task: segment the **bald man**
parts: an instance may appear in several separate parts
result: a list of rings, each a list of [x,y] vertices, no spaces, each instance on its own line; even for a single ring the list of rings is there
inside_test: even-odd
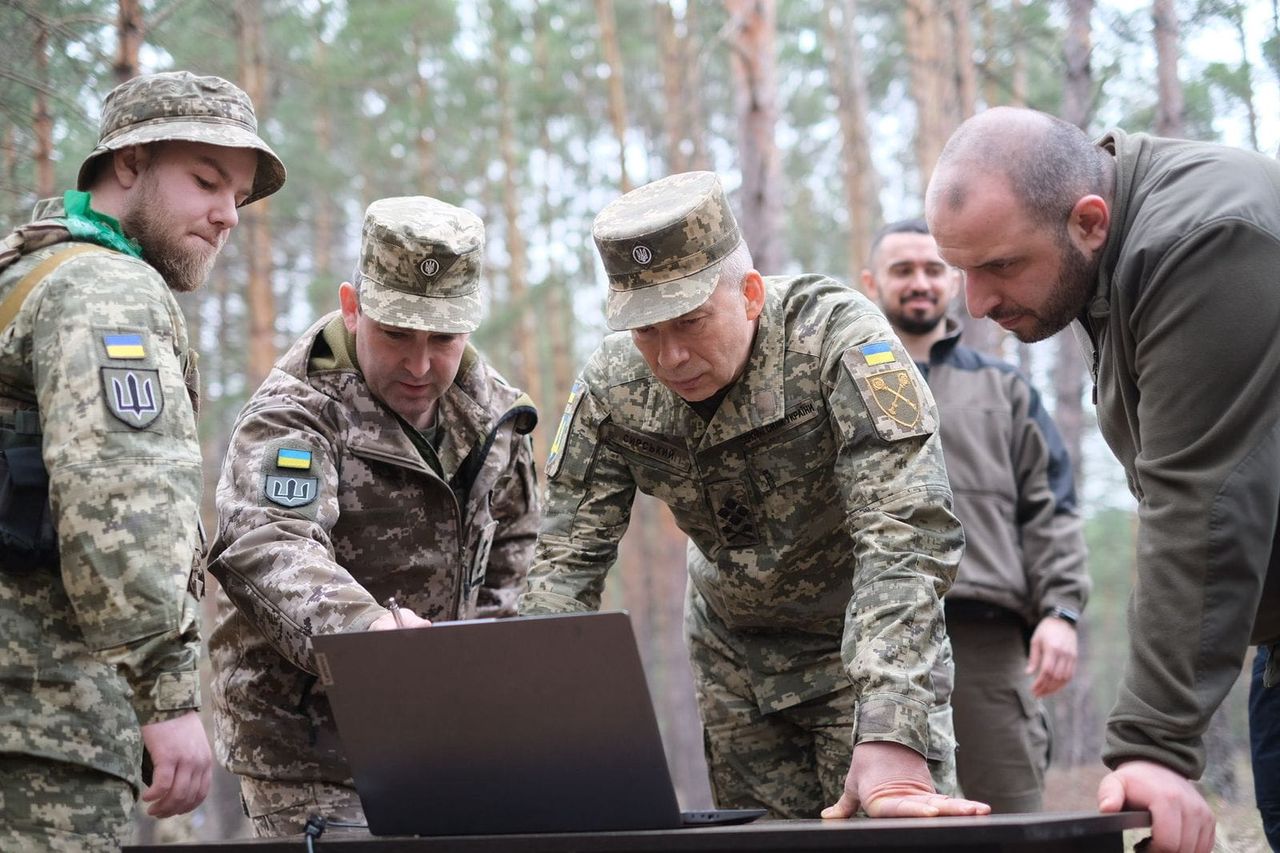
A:
[[[1192,783],[1204,769],[1203,731],[1238,675],[1251,642],[1271,649],[1264,687],[1274,719],[1280,627],[1280,530],[1280,346],[1280,166],[1271,158],[1222,146],[1110,131],[1095,145],[1076,127],[1039,112],[1001,108],[975,116],[960,127],[942,152],[926,195],[927,219],[943,258],[965,272],[967,308],[976,317],[988,316],[1025,342],[1040,340],[1071,324],[1092,369],[1100,429],[1125,470],[1139,506],[1137,577],[1129,605],[1130,650],[1118,700],[1108,720],[1103,759],[1112,770],[1098,788],[1100,810],[1150,809],[1153,820],[1153,850],[1207,853],[1213,845],[1214,816]],[[1259,802],[1273,847],[1278,843],[1272,810],[1280,778],[1258,779]]]

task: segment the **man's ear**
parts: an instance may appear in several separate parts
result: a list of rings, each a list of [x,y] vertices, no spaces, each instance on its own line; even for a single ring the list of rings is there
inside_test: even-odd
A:
[[[863,293],[874,302],[878,300],[878,287],[877,289],[875,278],[869,269],[864,268],[861,272],[860,277],[860,281]]]
[[[118,184],[125,189],[131,189],[150,163],[151,153],[146,145],[132,145],[113,151],[111,157],[111,166]]]
[[[340,306],[345,326],[348,332],[354,334],[356,330],[357,320],[359,313],[359,300],[355,287],[349,282],[344,281],[340,286],[339,291]]]
[[[762,277],[758,271],[752,269],[745,274],[742,281],[742,285],[745,302],[747,319],[753,321],[759,317],[763,310],[765,299],[765,285]]]
[[[1068,235],[1072,242],[1081,252],[1090,257],[1105,244],[1109,232],[1110,220],[1109,208],[1105,200],[1097,195],[1085,195],[1077,201],[1069,214],[1067,226]]]

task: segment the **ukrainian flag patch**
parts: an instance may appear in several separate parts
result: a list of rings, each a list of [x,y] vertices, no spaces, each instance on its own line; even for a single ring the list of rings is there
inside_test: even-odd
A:
[[[860,351],[867,365],[878,365],[896,362],[896,358],[889,342],[878,342],[861,346]]]
[[[102,339],[108,358],[129,360],[147,358],[141,334],[105,334]]]
[[[276,463],[277,467],[304,470],[309,470],[311,466],[312,454],[310,450],[302,450],[282,448],[277,451]]]

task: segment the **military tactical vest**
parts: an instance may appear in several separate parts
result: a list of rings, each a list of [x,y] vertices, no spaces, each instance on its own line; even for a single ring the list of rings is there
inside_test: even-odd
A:
[[[31,402],[0,394],[0,570],[17,571],[56,567],[58,555],[57,537],[49,501],[49,477],[43,461],[39,414]],[[42,248],[73,240],[71,233],[58,222],[47,220],[21,226],[0,242],[0,274],[27,255]],[[96,245],[76,242],[73,246],[57,251],[22,278],[0,304],[0,334],[7,330],[35,286],[64,262],[84,253],[112,251]]]

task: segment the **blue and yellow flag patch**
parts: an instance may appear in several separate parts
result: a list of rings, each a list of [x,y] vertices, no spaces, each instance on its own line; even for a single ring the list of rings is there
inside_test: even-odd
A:
[[[896,362],[896,358],[889,342],[879,342],[865,345],[860,348],[861,353],[867,365],[878,365]]]
[[[310,470],[312,459],[312,453],[308,450],[302,450],[282,448],[277,451],[276,463],[277,467],[304,470]]]
[[[143,359],[147,357],[141,334],[104,334],[103,343],[108,357],[114,359]]]

